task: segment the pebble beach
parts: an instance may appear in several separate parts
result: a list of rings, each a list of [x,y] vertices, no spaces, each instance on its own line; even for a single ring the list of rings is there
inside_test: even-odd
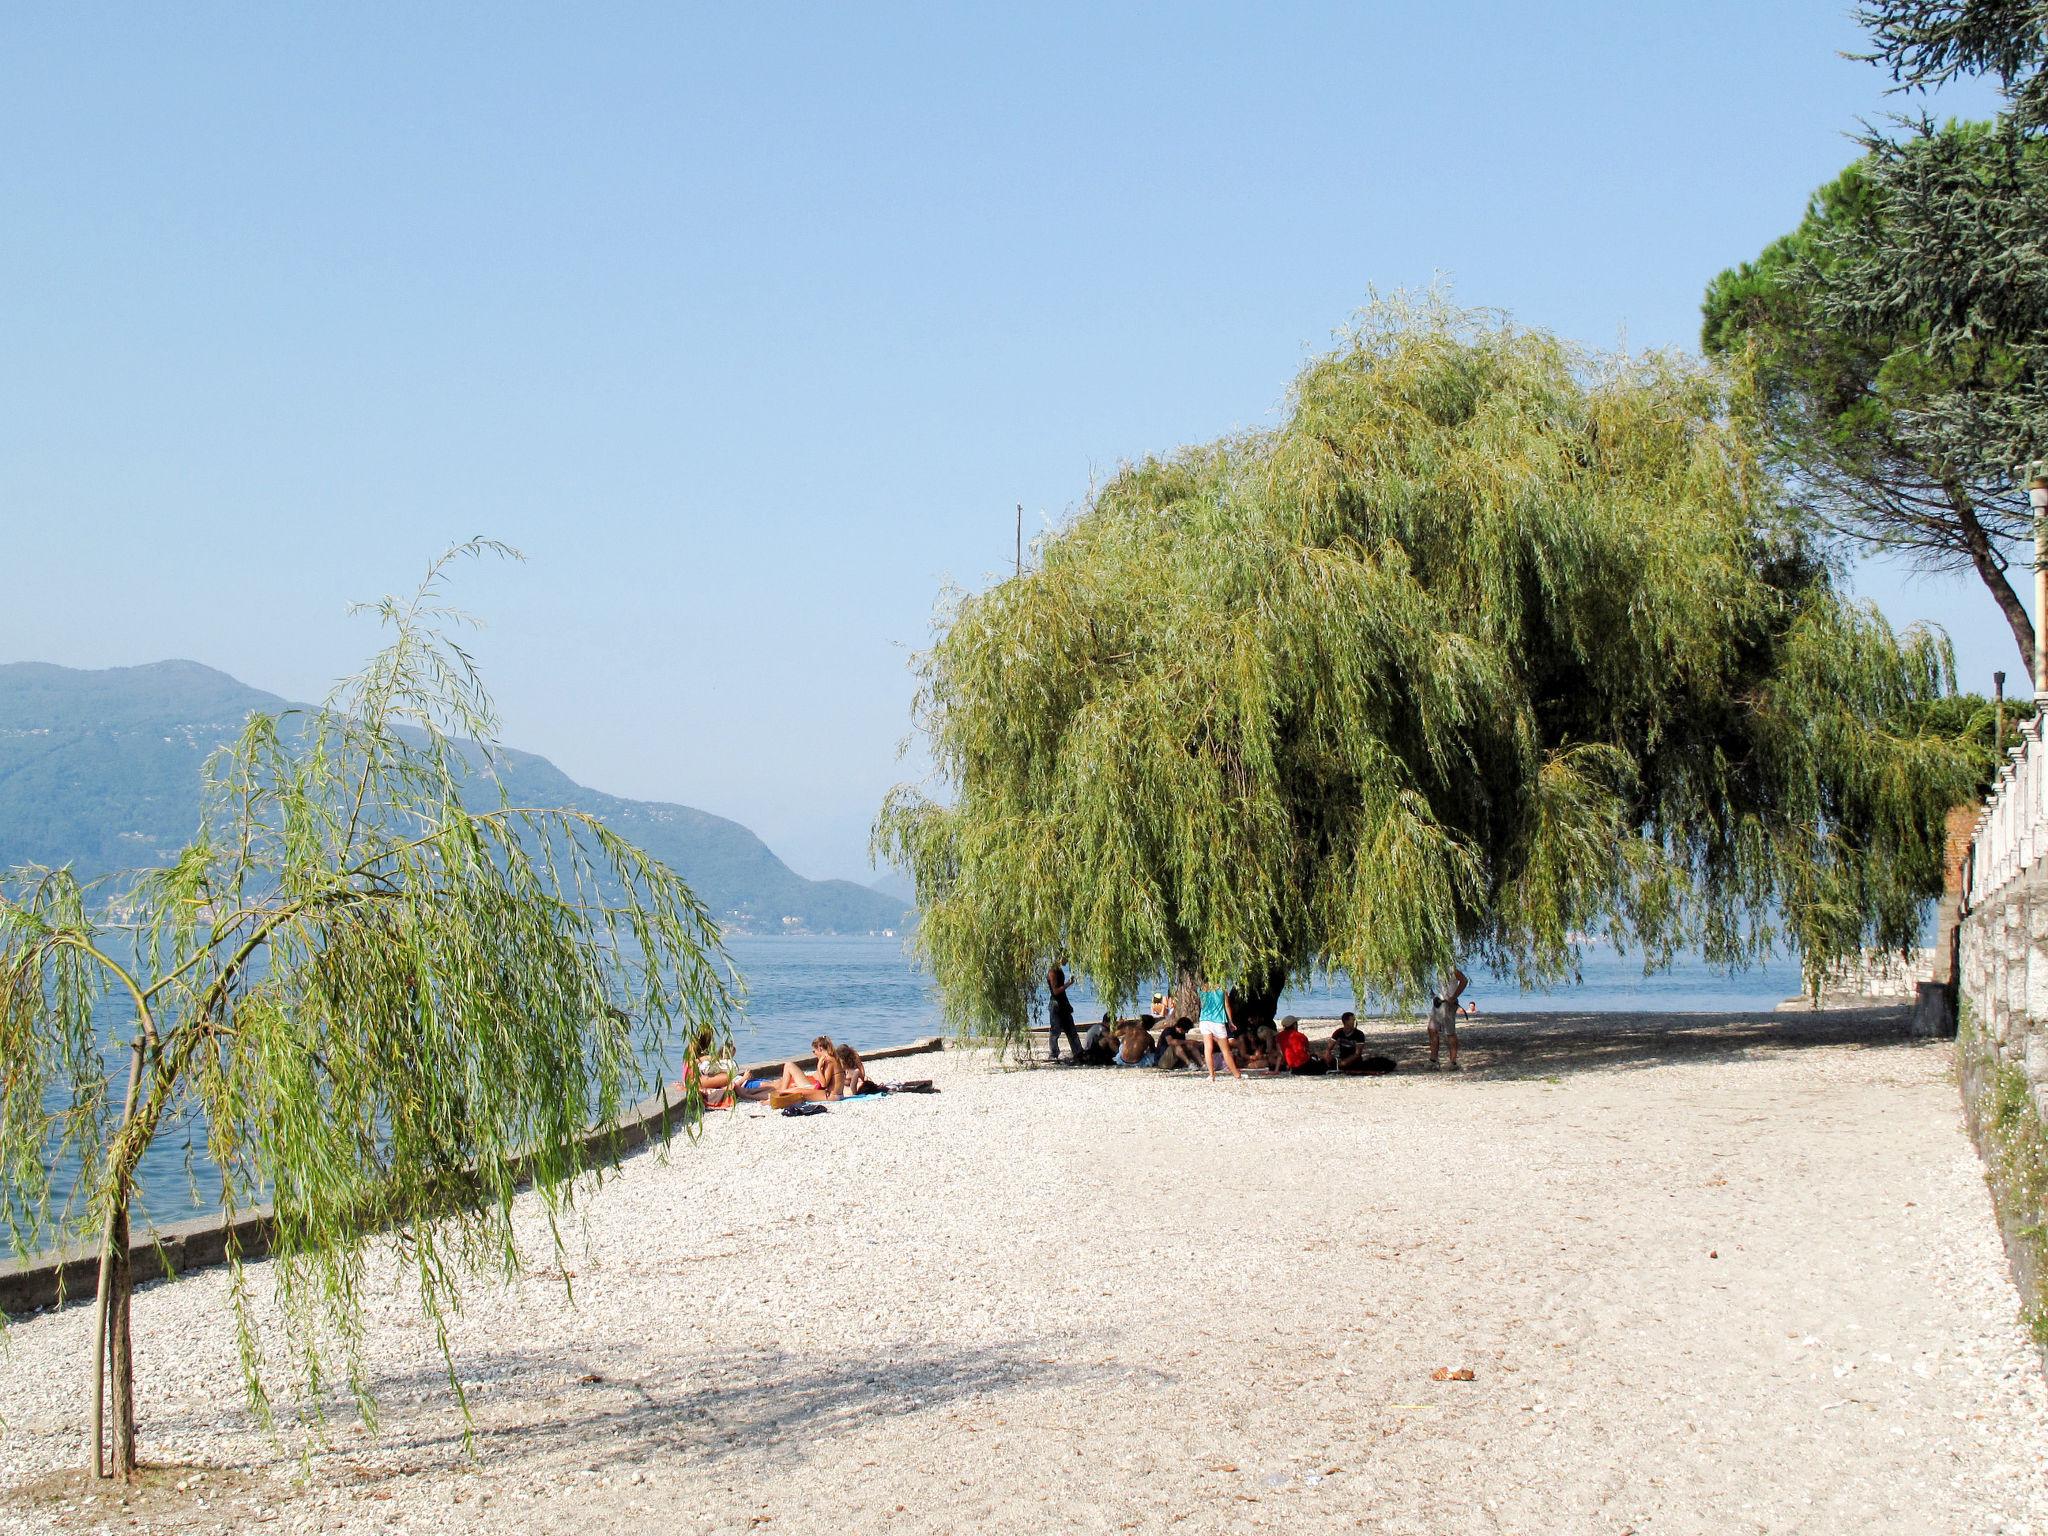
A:
[[[1401,1067],[1390,1077],[1209,1081],[1145,1070],[1019,1068],[970,1051],[878,1064],[878,1076],[932,1076],[940,1093],[843,1104],[804,1120],[749,1110],[713,1116],[699,1142],[631,1158],[586,1201],[568,1253],[572,1306],[534,1203],[523,1201],[533,1275],[472,1291],[451,1342],[475,1421],[467,1451],[428,1324],[391,1256],[379,1259],[365,1341],[383,1420],[373,1437],[338,1408],[323,1446],[260,1432],[243,1402],[222,1272],[144,1288],[134,1312],[143,1456],[162,1468],[129,1496],[70,1477],[86,1452],[89,1307],[16,1320],[0,1357],[0,1533],[125,1531],[542,1532],[1666,1532],[2048,1533],[2048,1387],[2008,1277],[1979,1163],[1963,1132],[1950,1042],[1908,1040],[1901,1010],[1702,1016],[1490,1016],[1464,1025],[1467,1071],[1428,1073],[1414,1026],[1369,1030]]]

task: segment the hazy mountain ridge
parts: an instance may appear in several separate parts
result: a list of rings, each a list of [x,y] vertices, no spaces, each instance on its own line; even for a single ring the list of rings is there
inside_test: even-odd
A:
[[[0,664],[0,869],[24,863],[71,864],[84,879],[166,861],[189,839],[197,822],[200,767],[210,750],[236,733],[251,711],[291,709],[289,702],[196,662],[171,661],[91,672],[41,663]],[[690,806],[622,799],[578,784],[542,756],[506,749],[499,758],[499,777],[518,804],[572,807],[598,816],[680,873],[725,925],[749,931],[866,932],[905,925],[908,903],[845,880],[811,881],[793,872],[745,826]]]

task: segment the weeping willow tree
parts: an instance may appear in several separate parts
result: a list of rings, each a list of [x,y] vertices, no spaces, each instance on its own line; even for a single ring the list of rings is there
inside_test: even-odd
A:
[[[512,805],[491,787],[495,714],[440,595],[451,557],[503,550],[479,541],[443,557],[411,598],[380,604],[388,646],[318,712],[257,716],[208,763],[202,825],[178,859],[111,901],[58,870],[17,870],[0,889],[0,1194],[17,1248],[88,1234],[100,1242],[93,1382],[94,1465],[102,1476],[136,1467],[128,1252],[139,1161],[169,1127],[197,1124],[228,1215],[266,1196],[274,1204],[273,1273],[288,1361],[315,1416],[339,1363],[367,1424],[375,1413],[360,1355],[360,1308],[372,1236],[394,1232],[461,1399],[445,1328],[465,1280],[523,1267],[512,1210],[515,1189],[530,1181],[560,1254],[560,1217],[600,1168],[583,1137],[659,1083],[663,1049],[707,1026],[722,1047],[737,986],[707,915],[682,879],[583,813]],[[231,1247],[233,1305],[251,1404],[274,1423],[249,1278]],[[118,1102],[102,1044],[109,996],[127,1048]],[[694,1127],[703,1105],[692,1086],[674,1123]],[[60,1198],[51,1169],[67,1160],[81,1171]]]
[[[1411,1000],[1442,969],[1471,955],[1538,983],[1571,975],[1584,935],[1602,935],[1658,964],[1688,945],[1731,967],[1789,943],[1812,979],[1861,945],[1905,946],[1940,878],[1942,812],[1969,788],[1967,757],[1917,709],[1951,689],[1946,642],[1919,630],[1902,635],[1839,594],[1809,532],[1782,503],[1722,376],[1675,357],[1606,357],[1432,299],[1379,304],[1296,380],[1282,425],[1125,468],[1012,580],[951,602],[919,667],[918,721],[935,760],[936,787],[893,790],[876,824],[876,851],[912,872],[921,914],[917,941],[958,1027],[1014,1036],[1049,957],[1066,956],[1118,1003],[1162,973],[1262,984],[1326,967],[1379,996]]]

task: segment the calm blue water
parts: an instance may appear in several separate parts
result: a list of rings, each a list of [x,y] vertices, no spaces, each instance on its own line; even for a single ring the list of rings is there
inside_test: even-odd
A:
[[[808,1054],[808,1041],[819,1032],[866,1047],[898,1043],[945,1029],[928,978],[912,970],[898,940],[877,938],[773,938],[734,940],[730,947],[751,988],[750,1019],[740,1036],[739,1053],[743,1061]],[[1531,993],[1478,969],[1466,994],[1486,1012],[1650,1010],[1676,1012],[1766,1010],[1801,991],[1798,964],[1781,960],[1731,977],[1687,956],[1665,972],[1645,977],[1639,957],[1620,958],[1605,944],[1586,948],[1579,985]],[[1279,1011],[1328,1018],[1348,1009],[1367,1014],[1384,1010],[1361,1004],[1341,978],[1326,979],[1285,994]],[[1102,1013],[1102,1003],[1085,984],[1073,989],[1077,1017],[1085,1021]]]
[[[944,1031],[929,979],[913,969],[898,939],[808,937],[732,938],[728,950],[748,981],[751,1002],[737,1035],[737,1055],[742,1062],[769,1061],[808,1054],[808,1041],[820,1032],[869,1050]],[[1644,977],[1639,959],[1621,959],[1603,945],[1585,951],[1580,985],[1527,994],[1489,974],[1476,974],[1467,994],[1487,1012],[1640,1010],[1682,1012],[1767,1010],[1801,989],[1797,965],[1781,961],[1729,977],[1689,958],[1654,976]],[[155,1220],[168,1221],[208,1207],[209,1170],[200,1162],[197,1205],[187,1167],[187,1136],[177,1133],[161,1138],[141,1166],[141,1189],[145,1210]],[[1368,1015],[1379,1010],[1359,1004],[1342,981],[1325,981],[1286,994],[1280,1011],[1327,1018],[1349,1008]],[[1103,1012],[1097,998],[1082,986],[1075,991],[1076,1014],[1084,1021]],[[118,1078],[125,1082],[125,1057]]]

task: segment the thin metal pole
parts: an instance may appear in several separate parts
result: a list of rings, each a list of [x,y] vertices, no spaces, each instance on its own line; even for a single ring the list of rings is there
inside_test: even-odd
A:
[[[1016,574],[1021,577],[1022,518],[1023,514],[1023,507],[1020,502],[1016,508]]]
[[[1995,703],[1995,726],[1994,751],[2003,751],[2004,692],[2005,674],[2002,670],[1993,672]]]
[[[2043,509],[2037,505],[2034,530],[2035,550],[2035,623],[2034,693],[2037,700],[2048,700],[2048,565],[2043,565],[2044,545],[2044,522],[2048,522]]]

